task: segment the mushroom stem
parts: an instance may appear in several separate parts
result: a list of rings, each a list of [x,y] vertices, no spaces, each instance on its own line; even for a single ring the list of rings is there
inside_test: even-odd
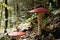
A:
[[[19,37],[17,35],[16,40],[19,40]]]
[[[43,34],[41,32],[42,25],[41,27],[42,19],[42,13],[38,13],[38,35],[39,35]]]

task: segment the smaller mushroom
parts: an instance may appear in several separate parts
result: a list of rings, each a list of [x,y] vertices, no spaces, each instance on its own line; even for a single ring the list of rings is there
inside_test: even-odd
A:
[[[23,32],[11,32],[7,34],[11,37],[16,37],[16,40],[19,40],[19,37],[25,35],[27,33]]]

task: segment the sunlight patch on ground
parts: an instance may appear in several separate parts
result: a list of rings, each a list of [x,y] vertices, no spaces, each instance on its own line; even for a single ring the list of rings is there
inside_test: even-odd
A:
[[[0,34],[3,34],[4,32],[4,28],[0,29]]]

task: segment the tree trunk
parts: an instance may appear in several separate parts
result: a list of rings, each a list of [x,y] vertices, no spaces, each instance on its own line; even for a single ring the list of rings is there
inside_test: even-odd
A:
[[[6,6],[5,9],[5,19],[8,19],[8,10]],[[8,20],[6,20],[5,23],[5,28],[4,33],[6,33],[6,30],[8,26]],[[5,0],[5,4],[7,4],[7,0]]]
[[[1,13],[0,17],[1,15],[0,22],[0,27],[3,27],[1,26],[2,16],[2,11]],[[2,6],[2,10],[3,12],[3,8]]]

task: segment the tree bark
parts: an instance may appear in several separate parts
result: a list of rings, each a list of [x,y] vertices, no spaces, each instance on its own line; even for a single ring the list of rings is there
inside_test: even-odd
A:
[[[5,19],[8,19],[8,10],[6,6],[5,9]],[[8,20],[6,20],[5,23],[5,28],[4,33],[8,32],[6,30],[8,26]],[[7,1],[8,0],[5,0],[5,4],[8,4]]]

